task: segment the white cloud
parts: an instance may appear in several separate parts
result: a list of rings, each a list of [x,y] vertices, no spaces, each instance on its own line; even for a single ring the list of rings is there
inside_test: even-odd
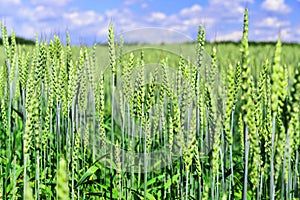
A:
[[[21,4],[21,0],[8,0],[10,1],[6,0],[0,0],[0,2],[1,6],[8,5],[20,5]]]
[[[145,1],[143,0],[126,0],[122,3],[125,5],[130,5],[139,3],[143,3]]]
[[[286,28],[281,30],[280,31],[279,36],[281,40],[288,41],[295,41],[293,40],[297,37],[294,37],[294,32],[293,34],[291,28]]]
[[[216,37],[216,41],[229,41],[227,40],[233,41],[237,41],[241,39],[242,37],[242,33],[243,35],[242,31],[233,31],[233,32],[226,34],[217,35]]]
[[[228,2],[226,3],[227,2],[223,0],[209,0],[209,3],[212,4],[224,4],[225,2],[225,4],[230,3],[231,3],[233,2],[227,1]],[[242,3],[254,3],[254,0],[235,0],[235,2]]]
[[[31,0],[31,3],[34,5],[42,5],[54,7],[61,7],[66,5],[72,1],[73,0]]]
[[[129,31],[122,34],[124,36],[124,40],[130,42],[135,42],[140,41],[138,42],[155,43],[163,43],[161,42],[168,43],[174,43],[192,41],[192,39],[186,35],[176,31],[164,28],[157,28],[149,27],[147,28],[141,28]]]
[[[36,33],[39,37],[40,36],[42,35],[42,39],[45,39],[51,37],[54,33],[58,34],[60,33],[64,33],[65,29],[62,29],[61,24],[51,24],[46,22],[30,21],[26,21],[19,26],[17,27],[16,32],[17,35],[22,34],[21,36],[27,38],[34,39]]]
[[[274,12],[279,13],[289,13],[291,10],[291,8],[285,4],[284,0],[265,0],[261,5],[261,7],[265,10]]]
[[[300,27],[295,29],[297,30],[295,31],[296,35],[300,36]],[[300,0],[299,0],[299,1],[300,1]]]
[[[125,8],[121,8],[123,9],[115,9],[107,10],[105,13],[105,15],[109,18],[116,19],[120,20],[118,19],[127,18],[129,21],[133,15],[133,14],[130,9]]]
[[[21,0],[0,0],[0,16],[1,20],[5,19],[9,17],[13,17],[13,16],[16,12],[16,11],[22,4]]]
[[[60,15],[59,11],[57,11],[48,7],[42,6],[37,6],[34,8],[21,8],[18,13],[17,15],[22,19],[26,19],[28,21],[38,21],[45,20],[51,18],[56,18],[60,16]]]
[[[142,3],[141,6],[141,8],[145,9],[148,8],[148,4],[146,3]]]
[[[164,13],[160,12],[153,12],[149,17],[148,19],[147,17],[147,21],[149,22],[153,22],[158,21],[158,22],[165,19],[166,17],[166,15]]]
[[[249,40],[254,39],[258,41],[274,41],[278,40],[278,38],[286,42],[293,42],[298,41],[299,43],[300,30],[298,34],[297,35],[297,31],[293,30],[295,29],[290,27],[284,27],[286,28],[276,29],[257,29],[254,31],[253,32],[252,37],[254,37]]]
[[[174,30],[182,32],[186,32],[188,30],[188,26],[178,25],[170,25],[168,28],[172,30]]]
[[[185,8],[180,11],[180,15],[185,16],[189,16],[199,14],[199,13],[202,9],[202,7],[200,5],[196,4],[188,8]]]
[[[274,17],[269,17],[265,18],[255,25],[258,27],[273,28],[278,28],[288,26],[290,25],[290,22],[288,21],[280,21],[278,18]]]
[[[96,33],[99,37],[102,36],[107,36],[106,32],[108,31],[104,30],[107,29],[109,23],[113,24],[115,29],[115,33],[117,34],[131,30],[151,25],[151,23],[147,21],[147,17],[149,17],[149,15],[146,17],[142,17],[137,15],[127,8],[122,7],[124,8],[113,9],[105,11],[104,16],[104,20],[102,24],[104,24],[101,26],[105,28],[105,29],[101,30],[98,30],[102,27],[99,28],[98,26],[98,29]]]
[[[287,27],[288,28],[283,28],[279,30],[274,30],[270,29],[265,31],[261,31],[260,33],[257,37],[261,40],[266,41],[264,40],[271,41],[277,41],[279,37],[282,41],[289,42],[293,42],[298,41],[299,43],[299,39],[300,31],[298,34],[293,28]]]
[[[138,16],[130,10],[120,9],[116,9],[110,10],[105,13],[108,19],[112,18],[113,23],[118,30],[115,32],[128,31],[143,27],[159,27],[163,28],[177,31],[181,32],[185,34],[189,34],[193,32],[197,32],[198,27],[201,23],[208,29],[212,27],[216,22],[215,17],[207,17],[205,12],[203,14],[204,8],[197,4],[195,4],[188,7],[183,8],[177,12],[169,15],[163,12],[152,12],[147,15],[143,16]],[[103,30],[102,31],[98,31],[98,33],[103,35],[107,31]]]
[[[107,36],[108,34],[108,28],[104,26],[102,28],[98,29],[98,32],[97,30],[96,35],[102,37],[103,36]]]
[[[197,27],[201,24],[202,24],[206,27],[211,27],[215,22],[216,21],[212,18],[205,18],[203,17],[198,19],[196,18],[191,18],[187,20],[183,20],[182,23],[184,25],[192,27]]]
[[[277,41],[278,40],[278,36],[276,35],[272,35],[264,37],[264,39],[260,41]]]
[[[26,26],[25,24],[20,27],[20,31],[22,31],[22,36],[28,38],[33,38],[34,36],[37,32],[36,27],[32,26]]]
[[[194,18],[194,19],[183,20],[183,22],[182,23],[187,26],[197,26],[201,23],[199,23],[199,19]]]
[[[155,11],[150,13],[143,16],[138,15],[129,9],[125,7],[105,11],[105,19],[111,20],[114,25],[116,33],[125,32],[125,33],[129,31],[134,30],[145,27],[160,27],[166,29],[183,32],[183,33],[187,34],[191,32],[191,30],[197,30],[197,29],[201,22],[207,26],[211,26],[215,22],[213,18],[206,17],[202,12],[202,6],[195,4],[191,6],[183,8],[176,13],[168,15],[166,13],[162,12]],[[97,34],[102,36],[107,34],[107,29],[100,29],[102,30],[97,30]],[[158,39],[152,38],[153,41]],[[146,35],[139,35],[142,37]],[[134,1],[130,1],[131,4]]]
[[[96,25],[103,21],[104,19],[105,18],[101,15],[93,11],[87,11],[83,12],[75,12],[67,13],[63,14],[63,18],[68,22],[70,26],[75,28],[87,26],[92,25]]]
[[[258,29],[254,30],[254,35],[261,35],[263,31]]]
[[[207,28],[211,28],[215,23],[216,22],[215,18],[211,17],[205,13],[205,8],[202,8],[199,4],[195,4],[190,7],[182,8],[179,12],[167,17],[165,21],[164,26],[178,31],[187,32],[191,30],[197,30],[197,29],[200,24],[204,24]]]
[[[90,38],[97,37],[97,32],[100,27],[107,27],[107,24],[104,24],[104,16],[92,10],[88,11],[82,11],[75,9],[71,11],[65,11],[65,9],[61,7],[54,7],[42,5],[36,5],[38,6],[25,7],[21,7],[15,11],[14,19],[13,22],[18,25],[13,25],[14,30],[16,30],[16,34],[28,38],[33,38],[35,34],[42,34],[46,37],[51,37],[54,33],[59,34],[64,34],[67,28],[71,34],[73,34],[75,38],[74,40],[84,40]]]
[[[221,24],[228,23],[241,23],[243,20],[243,15],[245,8],[245,3],[253,3],[253,0],[237,0],[233,1],[215,0],[209,0],[209,4],[208,7],[202,9],[204,10],[202,11],[205,16],[213,18],[218,22],[223,23]]]

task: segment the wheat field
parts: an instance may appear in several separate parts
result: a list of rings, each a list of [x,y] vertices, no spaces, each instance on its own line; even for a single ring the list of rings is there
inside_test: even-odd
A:
[[[158,45],[148,48],[127,46],[121,39],[115,37],[113,25],[109,25],[108,45],[101,46],[96,44],[92,47],[72,46],[70,36],[67,34],[65,43],[56,35],[49,43],[37,37],[34,46],[17,45],[15,33],[11,32],[10,36],[5,25],[1,25],[3,44],[1,48],[0,69],[0,199],[150,199],[300,199],[299,155],[300,139],[300,117],[299,113],[300,93],[300,45],[282,43],[279,37],[276,43],[261,44],[248,42],[248,9],[244,15],[243,38],[238,44],[228,43],[206,43],[205,29],[199,25],[197,42],[189,44],[182,44],[183,52],[189,52],[190,57],[161,51],[162,47]]]

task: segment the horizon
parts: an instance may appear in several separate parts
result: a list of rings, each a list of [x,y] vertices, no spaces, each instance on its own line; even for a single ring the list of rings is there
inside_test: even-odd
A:
[[[0,0],[1,5],[0,12],[0,19],[7,27],[9,33],[13,29],[17,35],[29,39],[34,39],[35,34],[46,38],[50,38],[56,33],[60,34],[68,31],[72,39],[72,44],[91,44],[106,41],[109,23],[114,24],[116,35],[126,32],[150,27],[180,32],[193,39],[197,37],[197,28],[201,23],[206,28],[207,41],[237,41],[241,39],[242,33],[244,8],[249,8],[249,40],[254,41],[276,41],[279,36],[283,42],[300,42],[300,22],[296,19],[299,19],[300,0],[265,0],[261,1],[253,0],[243,0],[229,1],[217,0],[193,1],[167,0],[163,1],[153,0],[119,0],[106,2],[92,1],[87,2],[82,0],[63,0],[59,1],[53,0]],[[137,35],[136,38],[142,40],[141,35]],[[159,38],[151,38],[156,41]],[[60,36],[64,37],[64,33]]]
[[[196,40],[192,40],[194,41],[189,41],[177,43],[166,43],[162,42],[160,43],[156,43],[136,42],[124,42],[125,45],[163,45],[182,44],[193,44],[197,42]],[[237,45],[240,44],[241,40],[236,41],[234,40],[225,40],[213,41],[205,40],[205,43],[210,44],[233,44]],[[35,40],[33,39],[24,38],[24,37],[16,35],[17,44],[35,45]],[[250,40],[248,41],[249,45],[256,44],[266,44],[264,45],[272,44],[276,45],[277,40],[275,41],[260,41]],[[91,45],[85,44],[73,44],[73,46],[90,46],[94,45],[107,46],[108,44],[106,40],[105,42],[101,42],[90,44]],[[300,42],[282,41],[282,44],[287,45],[300,45]],[[0,37],[0,43],[1,47],[3,45],[2,41],[2,37]],[[63,41],[61,42],[65,42],[65,37],[63,38],[59,38]],[[8,36],[10,42],[11,35]],[[23,42],[18,42],[18,40],[23,40]],[[54,38],[50,38],[51,41]],[[49,41],[50,40],[46,41],[49,42]]]

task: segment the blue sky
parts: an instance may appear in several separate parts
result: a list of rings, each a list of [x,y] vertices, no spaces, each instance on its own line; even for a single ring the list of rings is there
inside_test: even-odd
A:
[[[9,0],[0,0],[0,18],[7,26],[9,30],[14,30],[17,35],[29,38],[34,38],[35,33],[47,38],[55,34],[64,35],[67,29],[69,31],[73,43],[81,43],[90,44],[94,42],[102,42],[106,39],[108,26],[111,21],[114,25],[116,34],[129,31],[133,36],[135,32],[131,30],[152,27],[157,27],[176,31],[194,39],[197,33],[197,27],[201,23],[205,26],[207,33],[207,39],[211,41],[218,40],[240,40],[242,33],[243,14],[245,6],[249,8],[250,21],[249,26],[250,30],[249,35],[250,40],[263,41],[273,41],[277,39],[279,35],[283,41],[295,41],[300,42],[300,0],[109,0]],[[135,37],[159,37],[161,34],[151,35],[145,35],[140,32]]]

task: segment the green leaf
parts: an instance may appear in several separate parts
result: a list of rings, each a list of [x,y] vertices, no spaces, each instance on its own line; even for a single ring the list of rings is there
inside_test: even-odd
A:
[[[108,157],[103,157],[101,162],[97,162],[96,164],[98,167],[99,168],[105,167],[105,168],[109,169],[111,166],[113,169],[117,169],[117,166],[115,162],[113,161],[107,156]],[[107,165],[103,164],[103,162],[109,163],[109,165],[107,164],[105,164]]]
[[[96,166],[93,166],[89,168],[83,175],[78,182],[77,181],[76,187],[80,185],[89,177],[95,173],[98,169]]]
[[[146,199],[149,200],[156,200],[154,196],[152,194],[148,193],[146,193]]]
[[[166,182],[164,188],[167,189],[171,186],[172,182],[173,181],[177,181],[180,175],[181,174],[174,174],[176,175],[172,175],[174,176]]]
[[[108,191],[109,186],[98,183],[97,185],[98,185],[105,190]]]
[[[134,193],[132,194],[135,194],[139,199],[144,200],[144,199],[147,200],[156,200],[156,199],[152,194],[148,193],[147,192],[145,198],[143,194],[144,193],[141,193],[134,189],[128,188],[129,189]]]
[[[112,197],[115,199],[119,197],[119,192],[117,188],[113,188],[112,192],[112,194],[113,192]]]
[[[147,186],[152,185],[152,184],[158,182],[156,181],[160,181],[165,177],[164,173],[163,175],[160,175],[151,179],[148,181],[147,180],[147,184],[146,182]],[[144,184],[145,183],[141,184],[142,185],[138,188],[144,188]]]
[[[23,171],[24,171],[24,167],[19,167],[18,165],[18,168],[20,169],[16,170],[15,175],[15,179],[17,179],[13,181],[17,181],[18,178]],[[7,191],[11,191],[12,187],[13,186],[15,182],[12,181],[7,187]],[[12,177],[12,174],[11,175]]]

